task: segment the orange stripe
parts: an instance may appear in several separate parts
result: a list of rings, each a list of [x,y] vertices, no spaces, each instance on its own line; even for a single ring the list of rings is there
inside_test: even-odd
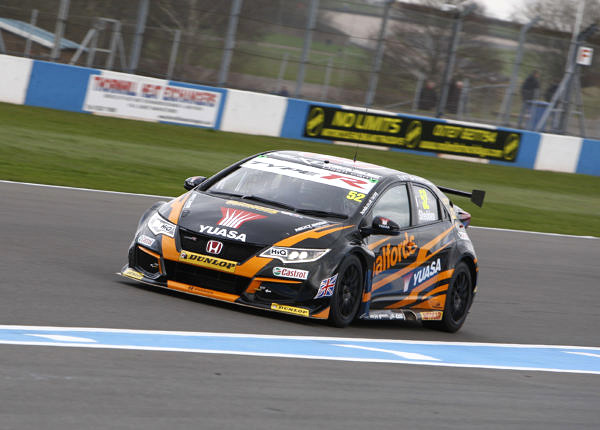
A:
[[[163,257],[170,260],[177,261],[179,258],[179,252],[177,251],[174,238],[171,238],[163,234],[162,239],[162,249]]]
[[[189,197],[191,192],[189,192],[184,194],[176,199],[171,203],[170,202],[171,210],[168,219],[171,222],[176,224],[178,222],[179,216],[184,205],[186,201]]]
[[[168,288],[191,294],[197,295],[210,298],[228,302],[233,302],[239,298],[240,296],[222,292],[220,292],[186,284],[173,281],[167,281]]]
[[[294,245],[304,240],[309,239],[318,239],[337,231],[354,227],[354,225],[350,225],[346,226],[336,227],[325,229],[329,226],[320,227],[315,229],[300,233],[290,237],[284,239],[274,244],[273,246],[278,246],[285,247]]]
[[[412,304],[418,300],[426,300],[430,299],[432,295],[441,292],[446,291],[448,287],[448,284],[444,284],[437,287],[426,294],[422,296],[417,296],[410,299],[406,299],[387,306],[386,305],[386,309],[392,309],[401,308]]]
[[[369,245],[368,244],[368,248],[372,250],[373,249],[381,244],[386,242],[387,241],[391,239],[391,237],[387,237],[380,240]]]
[[[429,252],[431,248],[440,242],[454,227],[451,227],[433,239],[422,247],[421,248],[418,253],[415,261],[403,269],[396,272],[384,278],[373,284],[372,291],[374,291],[391,282],[401,277],[405,274],[429,260],[450,245],[451,241],[426,257],[428,251]]]
[[[142,251],[152,256],[158,260],[159,270],[160,274],[164,274],[163,269],[162,271],[162,266],[159,254],[147,249],[143,247],[138,245],[138,248]]]
[[[330,307],[327,307],[327,308],[320,312],[311,316],[313,318],[323,319],[327,319],[329,316],[330,311]]]
[[[329,228],[329,226],[320,227],[304,232],[295,235],[284,239],[272,245],[273,246],[287,247],[292,246],[306,239],[317,239],[337,231],[353,227],[353,225],[339,227]],[[236,267],[235,274],[240,276],[253,277],[273,259],[271,258],[257,257],[253,257],[245,263]]]
[[[250,294],[255,293],[258,288],[262,282],[274,282],[281,283],[296,284],[300,284],[302,281],[285,280],[277,278],[259,277],[254,278],[248,287],[245,292]]]
[[[419,293],[434,284],[443,280],[447,279],[451,277],[455,269],[451,269],[440,273],[430,279],[419,286],[413,289],[407,297],[402,300],[385,307],[388,308],[395,308],[404,306],[414,302],[419,299]],[[429,293],[422,297],[428,297]]]

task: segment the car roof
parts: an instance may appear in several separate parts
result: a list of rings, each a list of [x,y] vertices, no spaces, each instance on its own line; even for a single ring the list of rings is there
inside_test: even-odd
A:
[[[287,151],[273,151],[266,154],[270,157],[296,161],[296,163],[315,166],[327,165],[327,170],[335,170],[341,173],[353,174],[353,172],[360,173],[362,177],[366,173],[376,178],[389,178],[417,182],[435,186],[429,181],[421,177],[401,171],[357,160],[355,161],[351,159],[329,155],[309,152],[285,150]]]

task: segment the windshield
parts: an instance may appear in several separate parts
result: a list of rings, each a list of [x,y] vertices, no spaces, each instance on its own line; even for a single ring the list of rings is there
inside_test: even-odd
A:
[[[225,195],[262,202],[289,210],[316,216],[329,216],[344,218],[351,216],[361,205],[365,200],[369,192],[377,181],[365,179],[291,162],[265,157],[258,157],[247,162],[238,169],[214,184],[206,191],[210,193]]]

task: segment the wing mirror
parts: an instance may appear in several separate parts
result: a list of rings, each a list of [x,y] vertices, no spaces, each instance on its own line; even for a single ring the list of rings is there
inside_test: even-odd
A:
[[[385,217],[379,216],[375,216],[372,223],[371,227],[366,227],[361,229],[361,233],[366,236],[371,235],[385,235],[396,236],[400,234],[400,228],[398,224],[390,219]]]
[[[190,177],[185,180],[184,183],[184,188],[189,191],[199,185],[207,179],[206,177],[200,176],[193,176],[195,177]]]

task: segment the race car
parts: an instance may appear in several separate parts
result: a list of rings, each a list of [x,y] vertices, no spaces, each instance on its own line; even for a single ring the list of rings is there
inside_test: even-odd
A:
[[[184,185],[188,192],[169,202],[157,202],[142,215],[128,253],[128,261],[119,274],[146,284],[227,302],[305,317],[329,320],[334,326],[345,327],[355,319],[374,320],[419,320],[429,327],[450,332],[456,332],[464,323],[476,292],[478,269],[477,257],[466,229],[471,216],[451,202],[442,191],[467,196],[481,207],[484,191],[465,192],[436,186],[426,179],[388,168],[345,158],[297,151],[272,151],[245,158],[208,178],[196,176],[186,179]]]

